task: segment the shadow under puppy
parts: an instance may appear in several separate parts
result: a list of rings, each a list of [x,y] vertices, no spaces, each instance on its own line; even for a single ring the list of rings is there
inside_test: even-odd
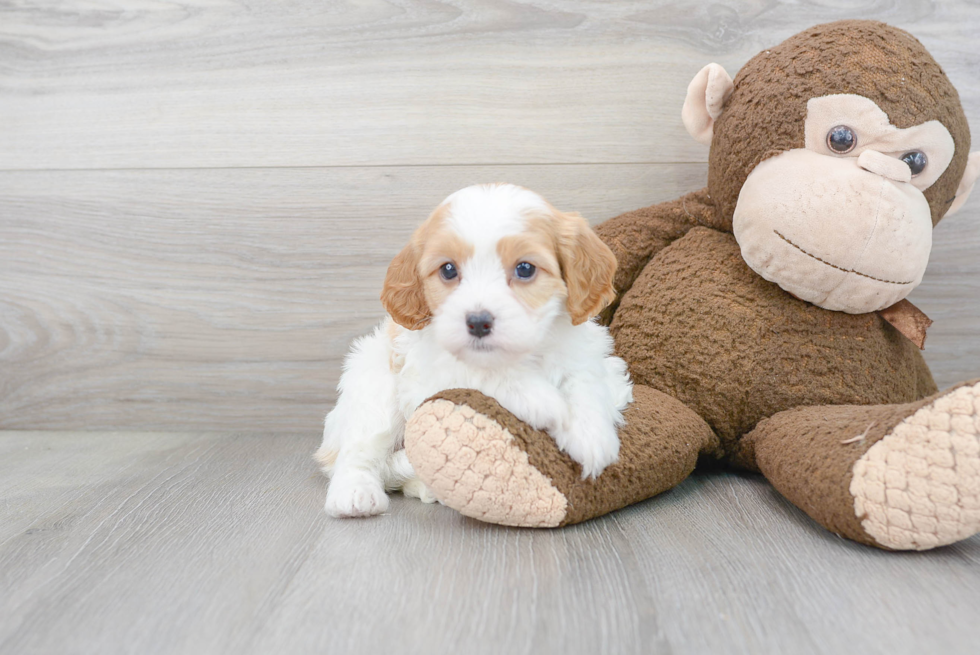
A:
[[[372,334],[354,341],[339,383],[337,406],[326,416],[323,443],[314,456],[330,480],[325,507],[328,514],[338,517],[368,516],[384,512],[388,508],[387,488],[431,502],[436,499],[415,476],[402,445],[406,421],[423,401],[439,391],[455,388],[478,389],[527,423],[550,434],[560,449],[582,465],[582,478],[598,476],[619,454],[618,428],[623,422],[622,413],[632,400],[632,386],[623,360],[612,355],[613,342],[606,328],[590,320],[614,298],[615,258],[580,215],[560,212],[535,193],[514,185],[477,185],[453,193],[421,225],[389,266],[381,298],[388,315]]]

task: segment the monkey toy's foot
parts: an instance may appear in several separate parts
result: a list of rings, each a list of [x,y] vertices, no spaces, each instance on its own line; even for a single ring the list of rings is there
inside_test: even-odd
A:
[[[624,413],[628,424],[620,430],[620,459],[594,480],[581,480],[581,467],[558,449],[549,434],[532,429],[485,395],[468,389],[443,392],[424,403],[409,420],[405,435],[406,451],[416,473],[442,503],[469,517],[497,524],[526,527],[553,527],[580,522],[650,497],[675,486],[690,474],[701,451],[718,447],[715,435],[701,418],[673,398],[649,388],[635,386],[633,405]]]
[[[860,542],[892,550],[925,550],[959,541],[980,532],[980,381],[974,380],[919,401],[898,405],[862,406],[814,406],[785,411],[760,423],[747,438],[752,444],[757,466],[783,495],[828,529]]]
[[[889,548],[922,550],[959,541],[980,532],[980,383],[957,388],[931,401],[896,426],[883,438],[872,446],[855,464],[849,490],[854,499],[854,509],[865,531],[881,544]]]

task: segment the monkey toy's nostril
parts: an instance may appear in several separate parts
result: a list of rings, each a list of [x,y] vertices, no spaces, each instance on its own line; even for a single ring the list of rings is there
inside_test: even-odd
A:
[[[902,160],[873,150],[865,150],[857,159],[858,165],[863,169],[891,180],[899,182],[909,183],[912,177],[909,165]]]
[[[482,338],[490,333],[492,329],[494,321],[494,317],[489,312],[483,311],[483,312],[468,314],[466,316],[466,322],[469,334],[478,338]]]

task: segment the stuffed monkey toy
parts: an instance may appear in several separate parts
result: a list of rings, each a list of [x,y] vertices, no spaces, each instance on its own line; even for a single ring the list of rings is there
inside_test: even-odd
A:
[[[479,520],[515,526],[555,527],[590,519],[665,491],[684,480],[704,457],[763,474],[779,492],[827,529],[861,543],[892,550],[927,549],[965,539],[980,531],[980,380],[971,380],[939,393],[920,351],[929,320],[905,299],[923,278],[936,223],[962,206],[980,173],[980,151],[969,155],[970,135],[958,94],[939,65],[915,38],[898,29],[873,21],[841,21],[809,29],[752,58],[732,80],[720,65],[709,64],[690,83],[681,118],[694,139],[710,145],[708,187],[672,201],[630,212],[599,225],[595,231],[617,256],[616,299],[602,314],[634,379],[634,402],[627,411],[619,460],[595,479],[581,479],[579,467],[543,432],[535,431],[478,391],[453,389],[427,400],[409,421],[405,439],[408,456],[422,480],[444,504]]]

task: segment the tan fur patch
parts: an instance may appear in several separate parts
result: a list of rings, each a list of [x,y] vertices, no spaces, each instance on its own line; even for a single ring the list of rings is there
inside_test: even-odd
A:
[[[408,243],[395,257],[388,267],[381,295],[381,302],[394,321],[403,327],[413,330],[420,329],[431,319],[431,312],[426,301],[422,278],[419,272],[419,267],[425,234],[435,225],[442,222],[444,207],[440,206],[413,234]]]
[[[417,474],[441,502],[467,516],[491,523],[524,527],[557,527],[566,516],[568,503],[566,497],[552,485],[548,479],[528,462],[528,455],[517,446],[512,435],[498,423],[464,405],[459,407],[446,399],[425,402],[413,415],[406,426],[405,447]]]
[[[529,229],[523,234],[502,237],[497,245],[497,251],[504,269],[509,273],[508,283],[517,297],[527,306],[536,310],[555,296],[567,298],[567,289],[561,277],[561,271],[555,250],[556,238],[553,222],[548,220],[536,219],[529,221]],[[537,270],[530,280],[519,279],[514,272],[516,265],[525,261],[534,265]]]
[[[335,464],[339,451],[322,447],[313,455],[314,459],[325,473],[329,474]]]
[[[440,267],[450,261],[458,267],[472,257],[474,250],[473,246],[443,224],[430,231],[423,246],[423,254],[419,266],[420,274],[424,281],[423,285],[425,297],[431,312],[435,312],[459,283],[460,277],[448,281],[443,279],[438,272]]]
[[[437,274],[437,268],[447,261],[458,263],[472,255],[473,248],[450,230],[446,229],[446,216],[450,207],[444,204],[439,206],[413,234],[408,243],[393,260],[388,269],[381,296],[383,306],[396,323],[407,329],[416,330],[425,326],[431,318],[434,310],[447,296],[453,283],[446,284]],[[429,281],[434,275],[436,280]]]
[[[980,383],[971,386],[960,387],[918,410],[870,448],[854,465],[850,491],[854,499],[854,510],[865,531],[881,545],[898,550],[924,550],[960,541],[980,532]]]
[[[613,282],[617,264],[615,256],[606,244],[601,241],[583,217],[576,213],[562,212],[549,205],[549,214],[532,213],[527,216],[528,226],[526,233],[519,238],[543,250],[550,243],[565,288],[566,306],[574,325],[581,324],[596,315],[616,298]],[[516,252],[517,242],[511,242],[507,245],[511,252]]]
[[[441,266],[447,262],[451,262],[459,266],[473,256],[474,250],[473,246],[441,222],[440,224],[427,231],[422,244],[422,255],[420,263],[420,272],[423,277],[427,277],[436,273]]]
[[[389,357],[389,368],[392,373],[398,374],[404,366],[405,360],[404,354],[398,352],[395,347],[396,339],[405,328],[404,328],[389,318],[386,323],[386,333],[391,346],[391,351]]]
[[[616,298],[616,293],[613,284],[617,261],[609,247],[600,240],[583,217],[576,213],[565,213],[554,210],[557,224],[557,251],[562,273],[568,292],[567,306],[573,325],[581,324],[596,315]]]

